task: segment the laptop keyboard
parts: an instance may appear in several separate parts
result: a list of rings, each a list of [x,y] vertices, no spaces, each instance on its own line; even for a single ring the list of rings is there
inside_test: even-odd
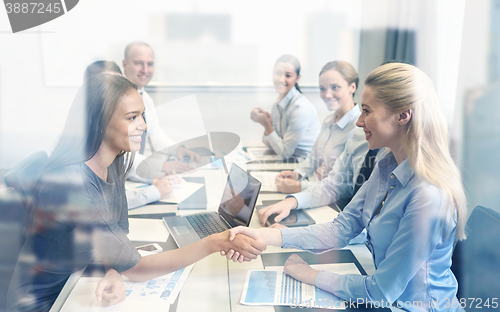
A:
[[[186,216],[187,219],[201,239],[202,238],[206,237],[212,234],[219,233],[227,230],[227,226],[221,221],[220,217],[216,214],[205,214],[201,215],[194,215]]]

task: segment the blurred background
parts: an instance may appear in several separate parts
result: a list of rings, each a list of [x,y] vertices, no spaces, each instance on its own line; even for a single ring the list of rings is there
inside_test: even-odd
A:
[[[244,143],[260,141],[263,128],[249,119],[249,112],[256,105],[269,110],[276,96],[272,83],[272,70],[276,59],[283,54],[293,54],[302,62],[301,86],[306,96],[316,105],[321,122],[329,114],[319,96],[318,75],[322,66],[333,59],[350,61],[358,71],[361,82],[375,68],[386,60],[401,59],[409,61],[427,73],[434,82],[449,126],[453,154],[462,169],[470,207],[482,205],[499,210],[500,166],[494,164],[500,156],[500,92],[498,83],[500,72],[500,0],[318,0],[300,1],[288,0],[262,1],[186,0],[182,1],[84,0],[68,13],[43,25],[12,35],[6,12],[0,11],[0,171],[2,175],[24,158],[37,151],[51,151],[61,131],[74,96],[83,79],[83,72],[87,65],[96,60],[113,60],[121,66],[125,44],[135,40],[147,41],[155,51],[155,74],[147,89],[157,105],[189,95],[196,96],[206,131],[226,131],[238,134]],[[356,94],[356,103],[360,100],[363,87],[362,82]],[[174,140],[177,133],[169,133]]]

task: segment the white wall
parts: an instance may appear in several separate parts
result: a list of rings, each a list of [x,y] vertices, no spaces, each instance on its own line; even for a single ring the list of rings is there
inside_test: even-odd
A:
[[[271,71],[275,58],[284,53],[293,53],[301,59],[303,67],[302,85],[316,86],[317,73],[325,62],[335,59],[344,59],[352,62],[356,68],[362,66],[360,80],[364,80],[367,73],[378,65],[384,42],[378,38],[363,38],[371,42],[370,50],[359,51],[361,29],[382,29],[392,23],[391,16],[395,9],[391,0],[352,0],[270,1],[236,2],[232,1],[98,0],[82,1],[69,13],[42,26],[12,35],[5,10],[0,10],[0,169],[9,168],[31,153],[40,149],[50,150],[62,128],[70,105],[86,64],[99,59],[110,59],[120,64],[124,46],[130,41],[140,39],[148,41],[155,47],[157,66],[152,86],[199,85],[218,86],[230,84],[265,87],[242,91],[238,89],[181,89],[168,94],[159,93],[157,103],[185,95],[196,93],[209,132],[224,129],[238,133],[245,140],[260,140],[262,129],[248,119],[248,110],[257,105],[270,107],[275,95],[271,88]],[[232,16],[231,43],[219,43],[209,38],[188,42],[165,40],[164,16],[168,13],[205,14],[228,14]],[[487,21],[487,0],[467,1],[466,18],[477,30],[470,33],[468,41],[462,44],[463,53],[479,56],[485,54],[484,34]],[[459,91],[481,80],[485,64],[481,59],[475,65],[462,57],[460,69],[469,68],[471,72],[459,84]],[[306,89],[306,94],[318,108],[318,114],[322,120],[327,113],[315,89]],[[425,23],[429,12],[422,12],[411,20]],[[188,62],[200,56],[204,61]],[[423,62],[435,62],[430,57]]]

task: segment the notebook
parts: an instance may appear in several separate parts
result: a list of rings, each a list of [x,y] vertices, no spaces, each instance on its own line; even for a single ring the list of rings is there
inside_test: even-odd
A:
[[[255,206],[260,189],[261,183],[247,172],[235,164],[233,164],[228,176],[219,208],[217,212],[206,212],[185,216],[180,216],[164,217],[163,220],[176,243],[180,247],[186,246],[204,237],[238,226],[248,226],[250,222]]]

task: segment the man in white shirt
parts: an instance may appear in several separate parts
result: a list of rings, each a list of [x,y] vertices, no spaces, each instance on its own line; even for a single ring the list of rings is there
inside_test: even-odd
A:
[[[124,76],[137,85],[138,90],[143,97],[145,108],[144,118],[147,125],[147,129],[146,134],[141,145],[141,149],[135,156],[134,164],[127,177],[128,179],[141,182],[151,182],[152,186],[144,187],[137,191],[127,193],[129,209],[133,208],[157,201],[173,192],[167,176],[161,177],[151,181],[138,176],[136,172],[137,166],[146,158],[156,151],[159,151],[175,143],[164,132],[160,125],[154,103],[151,97],[144,89],[151,79],[154,73],[154,54],[152,48],[145,42],[136,41],[129,44],[125,47],[124,59],[122,62]],[[188,157],[192,163],[194,161],[200,162],[200,156],[180,145],[176,151],[177,161],[170,161],[164,164],[166,174],[180,173],[194,169],[193,167],[181,160]]]

